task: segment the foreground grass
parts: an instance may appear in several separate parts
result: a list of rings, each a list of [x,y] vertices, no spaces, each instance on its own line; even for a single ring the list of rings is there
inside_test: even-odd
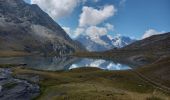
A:
[[[41,87],[41,95],[37,98],[35,99],[40,100],[155,100],[151,97],[155,97],[155,96],[161,100],[168,100],[169,96],[160,91],[147,82],[142,80],[141,78],[134,73],[130,71],[107,71],[101,70],[97,68],[84,68],[76,69],[68,71],[48,72],[44,71],[39,71],[28,69],[24,69],[19,67],[18,67],[13,68],[14,74],[14,76],[21,75],[36,75],[40,76],[40,81],[39,83]]]
[[[129,70],[130,71],[109,71],[103,70],[96,68],[84,68],[76,69],[68,71],[59,71],[53,72],[45,71],[41,71],[29,69],[26,69],[22,67],[24,65],[0,65],[0,67],[6,68],[12,68],[14,73],[12,74],[16,77],[20,75],[35,76],[39,76],[41,80],[37,83],[41,86],[41,95],[35,99],[38,100],[169,100],[170,96],[170,95],[159,89],[159,85],[170,87],[170,57],[166,57],[158,60],[155,62],[138,69],[135,70],[133,72]],[[159,84],[156,86],[147,80],[146,80],[142,78],[134,72],[135,71],[136,71],[140,73],[144,76],[152,80],[157,83]],[[148,58],[154,58],[156,57],[148,56],[147,54]],[[32,82],[29,78],[25,79],[31,82]],[[14,85],[9,85],[10,88]],[[19,66],[21,67],[16,67]]]

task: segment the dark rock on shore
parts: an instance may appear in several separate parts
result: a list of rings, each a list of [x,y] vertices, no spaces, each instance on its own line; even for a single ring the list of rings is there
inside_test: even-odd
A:
[[[31,100],[39,95],[40,91],[40,89],[38,85],[36,84],[30,83],[25,80],[24,80],[13,78],[11,74],[12,74],[11,70],[7,68],[2,68],[4,69],[0,69],[0,100]]]

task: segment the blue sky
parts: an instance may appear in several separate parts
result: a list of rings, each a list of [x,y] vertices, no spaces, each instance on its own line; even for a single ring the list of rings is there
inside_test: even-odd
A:
[[[160,33],[165,32],[170,32],[170,0],[60,0],[32,0],[32,4],[33,3],[37,4],[45,11],[58,23],[73,37],[77,34],[86,34],[88,29],[91,30],[88,32],[97,32],[97,34],[108,34],[113,35],[120,34],[124,36],[127,36],[139,39],[145,34],[146,35],[151,35]],[[96,14],[90,16],[90,12],[96,12]],[[76,31],[79,29],[83,29],[83,31],[79,32]],[[110,29],[106,26],[110,24]],[[26,0],[30,3],[31,3],[31,0]],[[83,25],[81,25],[80,20],[82,21]]]

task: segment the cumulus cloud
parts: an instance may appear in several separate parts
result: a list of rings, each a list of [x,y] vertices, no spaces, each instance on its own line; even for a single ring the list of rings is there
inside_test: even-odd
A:
[[[114,6],[115,5],[107,5],[100,9],[93,9],[95,8],[85,6],[83,7],[81,15],[80,14],[79,25],[80,27],[89,26],[94,26],[99,24],[107,19],[112,16],[114,16],[117,10],[116,9]]]
[[[79,27],[74,30],[70,30],[72,29],[68,27],[62,27],[70,37],[75,38],[79,36],[80,35],[87,35],[92,38],[94,38],[105,35],[107,34],[109,30],[106,26],[104,27],[90,26],[85,28]]]
[[[83,28],[77,28],[73,31],[70,27],[62,27],[65,31],[71,38],[75,38],[79,36],[81,34],[85,33],[85,29]]]
[[[114,26],[112,24],[108,23],[106,23],[105,26],[108,30],[113,31],[114,31]]]
[[[106,35],[108,31],[106,27],[99,27],[95,26],[91,26],[87,28],[86,27],[85,35],[89,36],[90,38],[90,39],[99,44],[107,45],[104,41],[100,39],[101,36]]]
[[[103,27],[91,26],[87,28],[85,32],[87,33],[85,34],[91,37],[95,37],[93,38],[100,36],[106,35],[108,31],[107,32],[107,28]]]
[[[78,28],[74,31],[74,35],[75,37],[79,36],[79,35],[84,33],[85,31],[85,29],[83,28]]]
[[[31,4],[35,4],[39,5],[41,9],[48,13],[53,19],[58,19],[63,17],[71,13],[80,2],[84,2],[86,0],[31,0]]]
[[[142,39],[148,38],[149,37],[153,35],[162,34],[163,32],[164,31],[160,32],[159,32],[153,29],[150,29],[148,30],[143,34]]]

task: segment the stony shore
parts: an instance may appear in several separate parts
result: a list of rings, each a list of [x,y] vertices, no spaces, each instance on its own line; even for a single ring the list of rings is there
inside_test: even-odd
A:
[[[12,76],[12,72],[10,68],[0,68],[0,100],[11,100],[12,97],[12,100],[31,100],[39,95],[40,91],[40,89],[38,85],[33,83],[29,83],[28,81],[24,80],[18,79]]]

